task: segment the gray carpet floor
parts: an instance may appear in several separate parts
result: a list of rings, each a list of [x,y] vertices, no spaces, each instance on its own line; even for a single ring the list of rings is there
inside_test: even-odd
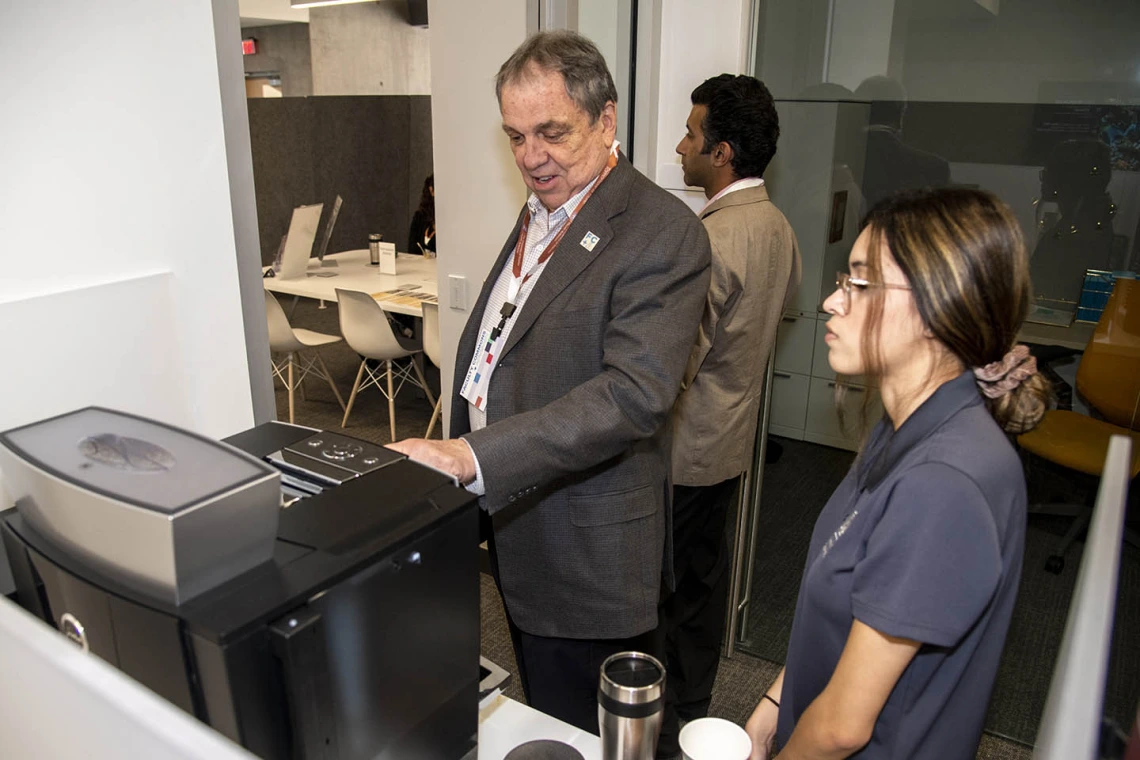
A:
[[[710,714],[743,723],[783,663],[800,572],[815,517],[849,466],[852,455],[838,450],[785,440],[786,450],[780,462],[767,468],[764,487],[765,521],[762,525],[753,586],[753,600],[743,648],[746,652],[721,661]],[[1019,739],[1024,743],[986,734],[976,757],[997,760],[1027,760],[1048,681],[1079,557],[1079,545],[1070,550],[1064,574],[1052,577],[1040,570],[1048,550],[1028,547],[1018,611],[1011,633],[990,713],[989,728],[996,724],[1002,735]],[[1126,723],[1140,696],[1140,660],[1135,632],[1139,631],[1140,556],[1126,552],[1118,614],[1135,623],[1118,624],[1107,697],[1109,714]],[[482,578],[482,654],[511,671],[516,667],[500,598],[491,580]],[[296,423],[338,431],[343,413],[326,383],[314,379],[306,380],[306,399],[296,397]],[[387,402],[372,388],[357,398],[346,434],[385,444],[389,441]],[[423,436],[433,408],[415,388],[406,387],[396,401],[397,439]],[[322,355],[346,402],[361,359],[343,343],[322,349]],[[320,310],[315,302],[300,300],[292,317],[293,325],[338,335],[336,304]],[[1064,520],[1044,520],[1045,548],[1065,526]],[[279,419],[287,419],[287,396],[278,382],[276,397]],[[513,678],[505,689],[508,696],[523,701],[520,685]],[[439,375],[429,366],[428,379],[436,391]],[[438,424],[433,437],[441,436]],[[289,311],[289,298],[282,303]]]

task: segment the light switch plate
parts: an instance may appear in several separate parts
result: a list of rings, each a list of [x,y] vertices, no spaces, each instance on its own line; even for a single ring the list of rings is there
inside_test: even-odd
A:
[[[449,286],[449,304],[450,308],[462,311],[468,310],[467,301],[467,297],[466,278],[461,275],[451,274],[448,276]]]

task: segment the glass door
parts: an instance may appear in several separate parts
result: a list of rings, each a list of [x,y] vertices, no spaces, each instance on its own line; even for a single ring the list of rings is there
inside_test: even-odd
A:
[[[1075,390],[1077,369],[1115,279],[1135,277],[1140,268],[1140,42],[1140,3],[1124,0],[1090,3],[1068,0],[758,0],[753,72],[773,91],[782,123],[778,151],[765,177],[773,201],[793,224],[803,254],[803,281],[793,307],[784,314],[769,375],[768,398],[736,544],[741,560],[733,597],[732,648],[782,663],[814,519],[854,460],[861,433],[838,425],[820,307],[857,234],[860,217],[879,199],[899,189],[949,185],[982,188],[1005,200],[1019,220],[1028,250],[1036,300],[1018,339],[1041,352],[1039,363],[1054,380],[1062,407],[1097,415]],[[1030,518],[1020,598],[986,728],[1032,744],[1050,666],[1061,632],[1077,562],[1058,577],[1045,572],[1032,554],[1065,532],[1068,523]],[[1106,711],[1129,726],[1140,694],[1140,678],[1125,657],[1112,665]],[[1030,500],[1077,481],[1069,471],[1033,468],[1027,460]],[[856,419],[866,397],[869,423],[878,415],[872,384],[847,395]],[[1115,634],[1136,648],[1140,626],[1120,621]],[[1137,608],[1136,585],[1122,584],[1118,609]],[[1123,578],[1140,558],[1125,546]],[[1002,707],[1027,702],[1026,718]]]

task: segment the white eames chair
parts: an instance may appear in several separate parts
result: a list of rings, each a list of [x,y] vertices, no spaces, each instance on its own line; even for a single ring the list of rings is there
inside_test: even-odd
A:
[[[288,394],[289,422],[294,423],[294,391],[299,387],[304,395],[303,379],[310,374],[327,381],[340,407],[344,408],[345,404],[319,353],[319,347],[339,343],[343,338],[300,328],[292,328],[283,309],[271,292],[265,290],[265,297],[270,349],[272,354],[284,355],[282,359],[272,361],[273,374],[285,384]],[[302,352],[312,348],[312,355],[302,354]]]
[[[377,387],[388,401],[391,439],[396,440],[395,411],[394,398],[406,382],[422,388],[433,406],[435,401],[419,367],[412,358],[420,349],[409,342],[401,342],[394,333],[385,313],[370,294],[359,291],[336,289],[342,333],[349,346],[363,357],[345,412],[341,427],[346,427],[357,393],[371,386]],[[368,366],[368,360],[382,361],[383,372]],[[402,359],[408,359],[403,364],[396,363]],[[381,378],[386,379],[385,385],[381,384]]]
[[[440,332],[438,305],[424,302],[422,306],[423,314],[423,354],[437,367],[441,367]],[[436,399],[432,416],[425,434],[425,438],[429,438],[439,417],[441,409],[442,397]]]

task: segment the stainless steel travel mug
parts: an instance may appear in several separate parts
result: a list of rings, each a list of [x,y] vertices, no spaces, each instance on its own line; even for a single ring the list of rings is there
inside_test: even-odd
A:
[[[370,265],[379,265],[379,245],[382,239],[383,234],[369,234],[369,243]]]
[[[662,724],[666,670],[656,658],[643,653],[630,651],[612,655],[601,665],[598,698],[598,711],[603,760],[653,760]]]

